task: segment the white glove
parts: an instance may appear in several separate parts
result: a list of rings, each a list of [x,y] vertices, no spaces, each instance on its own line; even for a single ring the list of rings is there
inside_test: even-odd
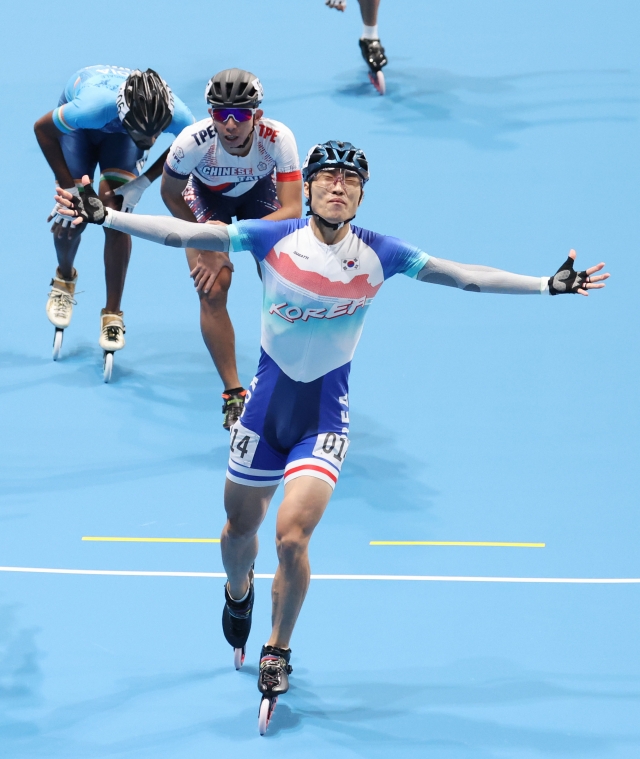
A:
[[[122,196],[123,201],[121,210],[126,213],[131,213],[139,201],[146,189],[150,186],[151,182],[145,174],[144,174],[128,182],[115,190],[114,194]]]
[[[340,11],[345,11],[347,6],[347,0],[326,0],[325,4],[330,8],[334,8]]]
[[[59,209],[64,207],[57,203],[56,203],[49,216],[47,222],[51,221],[53,225],[61,223],[63,227],[67,227],[73,220],[73,218],[68,216],[62,215],[59,213]],[[81,197],[78,189],[75,185],[73,188],[68,188],[66,191],[77,197]]]

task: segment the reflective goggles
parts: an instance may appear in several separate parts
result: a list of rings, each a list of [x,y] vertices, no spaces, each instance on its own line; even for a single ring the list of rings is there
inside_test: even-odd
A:
[[[256,111],[255,109],[247,108],[213,108],[210,112],[214,120],[220,123],[226,123],[229,118],[233,118],[237,123],[242,123],[247,122],[252,119]]]
[[[313,181],[322,187],[328,188],[333,186],[336,182],[340,182],[347,188],[361,188],[364,182],[358,172],[341,168],[331,168],[329,169],[323,169],[317,172],[313,178]]]

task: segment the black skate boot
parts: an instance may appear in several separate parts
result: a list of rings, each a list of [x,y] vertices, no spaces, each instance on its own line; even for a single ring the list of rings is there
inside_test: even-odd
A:
[[[378,92],[383,95],[385,92],[385,82],[382,68],[387,65],[388,61],[385,54],[385,51],[379,39],[360,39],[359,44],[362,55],[369,69],[369,79]]]
[[[245,402],[245,398],[247,391],[241,387],[230,390],[225,390],[222,395],[224,402],[222,407],[223,417],[223,428],[229,430],[240,417],[243,411]]]
[[[225,604],[222,616],[223,633],[227,641],[234,649],[234,665],[237,670],[241,668],[245,658],[245,648],[251,627],[254,598],[254,589],[253,570],[250,571],[249,578],[250,584],[248,596],[242,601],[232,600],[225,582]]]
[[[288,676],[293,670],[289,663],[291,655],[291,649],[285,649],[264,645],[262,649],[259,669],[258,688],[263,695],[259,710],[259,729],[260,735],[265,735],[279,696],[287,692],[289,688],[289,681]]]

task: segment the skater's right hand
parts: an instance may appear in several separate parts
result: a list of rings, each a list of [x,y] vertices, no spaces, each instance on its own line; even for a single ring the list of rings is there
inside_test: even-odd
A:
[[[330,8],[333,8],[342,12],[346,10],[347,0],[326,0],[325,4]]]
[[[60,208],[59,212],[62,216],[73,218],[72,226],[76,227],[86,223],[103,224],[106,218],[106,209],[91,184],[90,178],[86,175],[82,177],[83,191],[82,196],[78,195],[77,197],[68,191],[58,188],[55,199]]]
[[[220,251],[200,251],[198,257],[196,265],[189,275],[194,279],[194,285],[197,291],[208,295],[215,282],[220,272],[224,268],[228,268],[233,272],[233,265],[230,260],[228,254]]]

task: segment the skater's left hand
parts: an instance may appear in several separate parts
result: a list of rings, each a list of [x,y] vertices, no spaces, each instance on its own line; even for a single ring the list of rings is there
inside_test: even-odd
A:
[[[200,251],[196,264],[190,275],[194,280],[194,285],[197,291],[208,295],[215,282],[222,268],[228,268],[233,272],[233,265],[230,260],[228,254],[220,251]]]
[[[579,294],[588,297],[588,290],[605,288],[603,281],[610,277],[609,273],[600,274],[596,276],[591,276],[604,268],[605,263],[601,263],[584,271],[576,272],[573,265],[577,255],[576,251],[572,248],[567,259],[553,276],[549,278],[549,290],[551,295],[564,294]]]
[[[347,0],[326,0],[325,5],[329,7],[329,8],[333,8],[337,10],[342,12],[346,10]]]

